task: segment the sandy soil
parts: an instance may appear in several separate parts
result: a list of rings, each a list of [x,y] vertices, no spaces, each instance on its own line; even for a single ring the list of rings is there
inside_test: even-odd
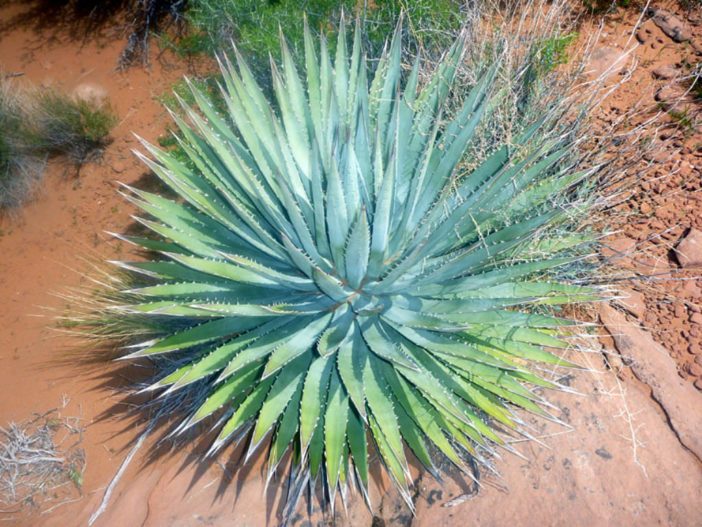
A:
[[[514,445],[527,459],[508,454],[497,464],[502,477],[482,473],[480,491],[451,473],[442,486],[418,474],[416,485],[416,516],[412,516],[381,477],[372,490],[377,507],[371,515],[358,495],[350,500],[348,514],[336,511],[337,525],[378,526],[534,525],[700,525],[702,477],[702,429],[702,333],[700,269],[681,269],[675,249],[693,227],[702,230],[700,191],[702,160],[702,122],[699,103],[679,103],[698,128],[693,131],[666,117],[655,132],[665,147],[649,163],[657,163],[643,181],[637,182],[633,198],[612,211],[612,225],[621,231],[606,242],[622,272],[678,279],[627,281],[621,290],[631,296],[599,314],[610,338],[603,338],[606,355],[594,354],[585,358],[596,373],[571,374],[567,379],[580,395],[553,393],[550,398],[571,428],[533,421],[540,442]],[[64,309],[67,303],[54,293],[85,284],[91,268],[84,258],[120,259],[128,249],[103,231],[124,232],[133,209],[116,194],[116,181],[139,184],[145,170],[129,152],[137,146],[132,130],[153,142],[164,131],[168,118],[155,99],[186,72],[185,66],[155,60],[149,69],[135,67],[122,74],[113,69],[124,45],[123,37],[105,28],[96,39],[84,40],[76,27],[53,25],[31,10],[34,2],[0,5],[0,64],[5,72],[21,72],[34,83],[52,83],[67,91],[84,82],[98,83],[108,91],[120,122],[100,164],[85,165],[78,179],[64,166],[52,162],[39,196],[16,217],[0,221],[0,425],[57,407],[62,416],[80,416],[86,426],[83,443],[88,461],[81,492],[75,491],[75,499],[44,515],[39,511],[12,517],[0,514],[0,521],[19,526],[84,526],[98,507],[106,489],[143,428],[124,418],[118,392],[126,372],[108,364],[92,369],[70,352],[78,343],[53,334],[47,311]],[[238,467],[239,454],[228,450],[210,464],[193,463],[196,444],[159,455],[151,464],[152,441],[147,439],[115,488],[107,508],[94,526],[277,525],[280,511],[280,493],[264,494],[260,457],[244,468]],[[600,44],[604,56],[618,55],[628,42],[639,44],[631,55],[635,60],[615,75],[632,75],[625,86],[603,103],[596,118],[607,124],[639,101],[651,101],[662,88],[661,105],[671,104],[681,90],[653,71],[667,65],[675,77],[685,70],[685,62],[699,62],[702,43],[702,15],[681,12],[673,5],[695,42],[676,43],[647,18],[638,36],[631,34],[639,14],[635,9],[607,18]],[[315,511],[298,515],[291,524],[299,526],[327,525],[335,519]]]

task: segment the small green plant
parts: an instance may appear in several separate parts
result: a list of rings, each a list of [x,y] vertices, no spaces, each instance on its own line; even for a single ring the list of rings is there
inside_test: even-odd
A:
[[[524,79],[525,93],[536,87],[537,83],[560,65],[568,63],[569,58],[567,49],[578,36],[578,33],[567,33],[565,34],[559,34],[537,42],[532,46],[531,57],[528,68],[525,74]]]
[[[183,103],[186,120],[174,112],[180,144],[191,165],[145,142],[152,157],[140,157],[177,196],[174,200],[126,186],[124,195],[148,216],[140,220],[154,236],[119,236],[154,255],[152,260],[119,263],[127,272],[129,285],[113,294],[111,305],[95,314],[98,338],[112,335],[132,350],[127,359],[150,359],[159,374],[148,389],[161,393],[154,403],[182,412],[175,434],[209,423],[219,430],[209,452],[248,438],[248,456],[268,441],[271,473],[286,458],[293,465],[291,495],[300,497],[302,487],[322,482],[333,505],[336,491],[357,483],[366,496],[370,464],[375,455],[410,504],[408,448],[432,474],[438,474],[432,451],[463,468],[466,455],[486,463],[485,454],[506,443],[498,429],[521,430],[514,407],[548,416],[537,388],[558,386],[532,366],[575,366],[561,357],[572,322],[551,311],[561,305],[598,299],[598,290],[568,281],[582,271],[577,249],[592,239],[571,230],[587,208],[574,202],[574,187],[588,174],[571,161],[574,138],[559,111],[524,118],[508,142],[494,143],[482,157],[464,158],[493,120],[502,65],[499,61],[483,68],[452,117],[442,114],[457,86],[456,73],[465,56],[466,41],[459,37],[429,78],[419,84],[419,59],[403,80],[401,58],[401,25],[373,71],[363,56],[361,31],[357,27],[350,52],[342,20],[333,58],[322,36],[318,51],[311,30],[304,28],[304,77],[299,76],[289,46],[281,44],[282,66],[271,66],[276,105],[269,103],[242,56],[236,54],[236,67],[222,56],[223,99],[228,109],[224,118],[204,91],[190,85],[197,110]]]
[[[536,45],[535,56],[533,62],[538,65],[542,73],[546,73],[554,70],[559,65],[567,63],[569,58],[566,51],[573,41],[579,37],[578,33],[569,33],[562,35],[558,35],[544,41]]]
[[[694,124],[689,114],[689,110],[690,109],[686,108],[682,110],[670,110],[669,115],[671,119],[675,125],[677,127],[686,134],[690,134],[694,132],[695,128]]]
[[[702,100],[702,81],[700,77],[697,77],[692,85],[692,91],[694,95],[698,100]]]

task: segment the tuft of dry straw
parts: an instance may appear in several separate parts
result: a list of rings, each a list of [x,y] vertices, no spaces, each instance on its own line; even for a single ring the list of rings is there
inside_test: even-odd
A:
[[[86,464],[85,451],[81,448],[83,428],[79,418],[61,417],[56,408],[40,414],[35,414],[28,420],[19,424],[10,422],[6,427],[0,427],[0,521],[13,521],[15,514],[29,508],[34,512],[50,507],[52,508],[75,499],[76,493],[81,494],[82,479]]]

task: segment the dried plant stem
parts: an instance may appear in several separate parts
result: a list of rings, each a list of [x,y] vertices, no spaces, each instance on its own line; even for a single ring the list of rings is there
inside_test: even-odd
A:
[[[140,436],[122,463],[117,473],[108,486],[106,490],[100,505],[96,511],[91,516],[87,525],[91,526],[106,509],[108,503],[112,493],[121,478],[134,457],[151,431],[154,426],[148,426]]]

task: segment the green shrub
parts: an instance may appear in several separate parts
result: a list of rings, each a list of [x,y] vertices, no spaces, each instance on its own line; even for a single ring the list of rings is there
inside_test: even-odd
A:
[[[190,34],[178,41],[177,48],[182,53],[216,52],[233,40],[252,66],[254,73],[259,80],[266,78],[268,71],[268,57],[271,53],[276,60],[280,60],[279,34],[281,29],[296,56],[303,56],[303,20],[306,16],[308,24],[314,32],[324,31],[328,36],[335,34],[337,22],[343,9],[350,17],[357,17],[361,20],[366,50],[370,56],[377,56],[396,24],[402,11],[411,23],[406,25],[406,45],[415,48],[445,49],[461,22],[461,2],[453,0],[417,0],[408,3],[401,0],[390,0],[381,2],[352,0],[308,0],[301,2],[294,0],[190,0],[185,13],[185,18],[190,27]]]
[[[272,472],[290,450],[294,476],[290,495],[299,497],[301,488],[321,480],[333,504],[336,491],[356,482],[366,492],[373,451],[410,504],[407,448],[435,475],[434,453],[464,468],[465,455],[484,463],[486,454],[505,442],[500,429],[522,430],[514,407],[549,416],[536,389],[558,385],[538,374],[543,366],[575,366],[561,357],[572,322],[558,315],[557,307],[599,298],[596,290],[571,281],[584,269],[578,255],[591,238],[571,232],[586,210],[574,190],[587,173],[578,169],[573,123],[556,106],[535,115],[522,111],[508,138],[492,130],[505,96],[507,66],[498,61],[480,70],[455,113],[446,113],[458,88],[457,71],[464,59],[466,39],[458,39],[431,76],[419,81],[419,60],[403,80],[401,58],[401,26],[372,74],[362,54],[361,32],[357,29],[350,53],[342,25],[334,59],[323,39],[318,54],[310,31],[304,33],[305,74],[299,77],[290,50],[282,45],[282,65],[271,70],[276,103],[269,103],[240,54],[235,68],[224,58],[222,72],[227,115],[224,119],[204,91],[191,86],[197,110],[182,106],[191,124],[174,114],[187,164],[145,142],[152,157],[140,157],[179,198],[172,200],[127,186],[125,196],[148,216],[140,220],[153,237],[122,236],[155,259],[121,263],[131,282],[113,296],[114,305],[94,313],[100,339],[111,332],[132,350],[127,359],[149,359],[159,374],[148,389],[162,393],[153,403],[181,415],[174,434],[208,423],[219,431],[210,452],[230,442],[250,441],[249,455],[270,439],[269,465]]]

